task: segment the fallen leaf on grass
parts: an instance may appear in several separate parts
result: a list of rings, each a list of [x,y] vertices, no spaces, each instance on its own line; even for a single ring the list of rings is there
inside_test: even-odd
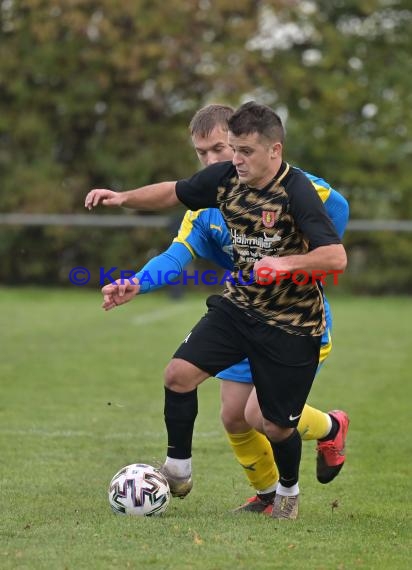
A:
[[[202,545],[203,543],[203,541],[198,534],[199,533],[194,532],[194,543],[198,545]]]

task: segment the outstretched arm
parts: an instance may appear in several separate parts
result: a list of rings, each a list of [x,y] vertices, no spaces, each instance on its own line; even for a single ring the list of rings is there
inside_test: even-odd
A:
[[[153,258],[132,278],[120,279],[106,285],[102,288],[103,300],[102,308],[107,311],[132,300],[136,295],[150,292],[164,286],[181,274],[185,266],[193,259],[193,255],[183,244],[177,243],[173,243],[165,252]]]
[[[156,210],[175,206],[180,203],[177,197],[175,189],[176,187],[176,181],[170,181],[145,186],[132,190],[124,192],[117,192],[107,189],[93,189],[87,195],[85,201],[85,207],[90,210],[100,204],[104,206],[113,207],[121,207],[145,210]]]
[[[140,288],[140,294],[150,292],[166,285],[171,285],[170,281],[178,277],[182,272],[185,266],[189,264],[193,259],[193,255],[186,246],[180,243],[172,243],[167,250],[163,252],[159,255],[151,259],[142,269],[137,272],[135,277],[139,280]]]
[[[118,306],[126,303],[130,301],[138,294],[140,287],[137,277],[132,277],[134,278],[119,279],[104,286],[101,291],[103,295],[103,301],[102,308],[106,311],[110,310]]]

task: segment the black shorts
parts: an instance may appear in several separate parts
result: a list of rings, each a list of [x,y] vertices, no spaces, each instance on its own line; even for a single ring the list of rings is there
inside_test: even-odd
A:
[[[192,330],[175,353],[173,358],[180,358],[189,362],[213,376],[245,358],[249,359],[253,379],[263,416],[270,421],[284,427],[296,427],[306,401],[318,367],[321,336],[296,335],[288,333],[277,327],[267,325],[242,310],[223,297],[214,295],[207,299],[208,311]]]

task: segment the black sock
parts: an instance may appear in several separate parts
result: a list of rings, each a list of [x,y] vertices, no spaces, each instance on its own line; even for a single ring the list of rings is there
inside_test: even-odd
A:
[[[301,457],[302,441],[299,432],[296,430],[286,439],[278,443],[270,442],[271,444],[275,459],[276,464],[278,468],[280,477],[279,480],[280,484],[286,487],[291,487],[298,482],[300,461]]]
[[[257,495],[263,502],[267,502],[269,505],[274,500],[276,493],[276,489],[275,491],[263,493],[257,491]]]
[[[165,398],[164,413],[165,421],[168,437],[168,443],[167,456],[178,459],[187,459],[191,457],[193,429],[198,410],[197,389],[186,393],[179,393],[171,390],[165,387]]]
[[[328,435],[318,441],[326,441],[331,440],[335,438],[338,432],[340,425],[338,421],[332,416],[328,414],[331,419],[332,423],[332,426],[330,431]]]

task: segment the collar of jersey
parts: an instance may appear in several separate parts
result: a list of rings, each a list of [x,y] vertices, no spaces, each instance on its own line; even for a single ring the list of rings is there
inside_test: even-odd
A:
[[[269,181],[267,185],[260,189],[253,187],[248,186],[249,189],[253,190],[264,191],[270,188],[275,182],[277,186],[284,179],[288,173],[290,169],[290,165],[286,162],[282,162],[280,167],[279,169],[273,178]]]

